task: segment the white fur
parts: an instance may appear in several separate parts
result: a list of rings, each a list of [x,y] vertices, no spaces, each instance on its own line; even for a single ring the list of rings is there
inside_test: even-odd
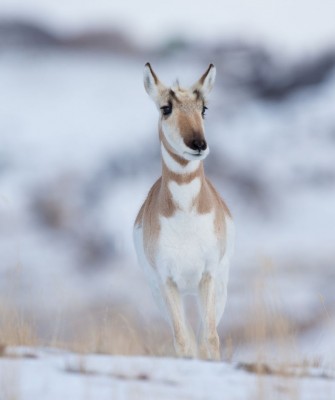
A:
[[[215,312],[216,318],[216,325],[218,325],[222,317],[224,311],[227,298],[227,288],[229,276],[229,271],[231,259],[233,255],[235,242],[235,228],[233,220],[227,215],[225,219],[226,225],[226,243],[225,252],[216,269],[213,275],[216,280],[216,308]]]
[[[137,255],[138,261],[144,272],[149,283],[150,288],[155,301],[155,302],[162,312],[164,317],[167,318],[166,309],[162,297],[160,289],[160,283],[161,281],[160,276],[150,263],[147,258],[144,251],[143,234],[143,230],[141,226],[135,226],[134,228],[133,235],[134,243]]]
[[[168,184],[174,200],[178,205],[179,209],[173,216],[168,218],[160,216],[160,231],[155,262],[156,270],[151,266],[145,255],[142,230],[139,226],[134,228],[134,239],[139,261],[148,277],[152,291],[156,300],[161,304],[159,293],[159,281],[164,282],[170,275],[183,292],[195,292],[203,274],[207,272],[216,277],[218,294],[217,299],[217,308],[222,310],[219,314],[222,315],[224,305],[221,308],[220,304],[226,297],[225,293],[228,280],[228,274],[230,262],[233,255],[235,236],[235,230],[233,220],[226,215],[226,244],[224,256],[220,259],[220,245],[214,229],[215,211],[204,214],[198,214],[192,206],[193,200],[200,191],[200,179],[196,178],[188,184],[180,185],[173,181]]]
[[[235,225],[232,219],[228,216],[227,215],[225,220],[226,224],[226,244],[225,253],[224,257],[225,257],[230,261],[233,256],[235,244]]]
[[[199,193],[201,187],[201,183],[200,178],[194,178],[190,183],[186,184],[179,184],[174,181],[170,181],[168,184],[168,187],[172,195],[174,202],[177,204],[179,209],[187,211],[190,211],[192,205],[195,198]]]
[[[219,258],[219,251],[217,238],[214,231],[214,212],[202,215],[198,215],[195,211],[188,213],[179,210],[174,216],[170,218],[160,217],[161,230],[156,261],[160,268],[159,273],[164,281],[170,275],[176,283],[179,289],[184,292],[196,292],[203,273],[213,264],[218,264]]]
[[[181,211],[176,212],[172,218],[160,217],[160,230],[157,253],[156,253],[154,269],[146,257],[144,250],[143,235],[142,228],[137,226],[134,230],[134,242],[139,262],[146,275],[156,302],[163,311],[165,309],[160,292],[160,282],[164,282],[170,275],[176,283],[179,289],[185,293],[196,293],[202,276],[206,271],[216,278],[217,296],[217,323],[220,320],[225,304],[230,262],[233,254],[235,232],[234,223],[230,218],[226,216],[226,251],[220,260],[220,251],[217,238],[214,231],[214,211],[200,215],[194,210],[188,213]]]
[[[167,141],[173,150],[180,156],[182,156],[185,151],[190,150],[185,144],[179,128],[178,124],[169,122],[162,120],[161,123],[163,133]]]

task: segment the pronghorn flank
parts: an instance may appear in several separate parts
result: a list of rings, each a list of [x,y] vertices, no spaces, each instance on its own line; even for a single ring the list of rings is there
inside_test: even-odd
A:
[[[226,302],[229,265],[233,250],[234,228],[229,210],[209,180],[205,177],[203,161],[210,152],[205,137],[203,120],[206,110],[207,99],[215,80],[215,67],[211,64],[199,80],[189,89],[180,88],[179,83],[172,87],[166,87],[159,79],[148,62],[144,70],[144,85],[147,92],[158,108],[159,114],[159,134],[162,157],[162,175],[152,187],[136,219],[134,229],[134,240],[139,261],[148,277],[154,297],[172,327],[176,352],[181,357],[199,357],[220,360],[220,347],[217,326],[222,316]],[[198,342],[185,316],[183,298],[183,294],[196,294],[199,306],[201,319]]]

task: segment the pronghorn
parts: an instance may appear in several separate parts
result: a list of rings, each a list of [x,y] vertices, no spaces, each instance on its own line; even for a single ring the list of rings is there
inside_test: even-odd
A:
[[[165,313],[172,327],[176,352],[180,357],[195,357],[199,355],[205,358],[220,360],[220,344],[217,332],[217,326],[222,316],[226,301],[229,264],[233,249],[234,227],[229,210],[213,186],[204,174],[203,161],[210,152],[205,139],[203,118],[205,114],[208,95],[213,87],[216,71],[212,63],[199,80],[189,89],[181,88],[178,83],[170,88],[165,86],[159,79],[148,62],[144,70],[144,85],[147,92],[159,110],[159,134],[162,157],[162,175],[152,187],[137,216],[134,227],[134,240],[138,258],[148,277],[155,300]],[[200,348],[198,353],[195,336],[185,316],[182,295],[190,293],[197,295],[201,315]]]

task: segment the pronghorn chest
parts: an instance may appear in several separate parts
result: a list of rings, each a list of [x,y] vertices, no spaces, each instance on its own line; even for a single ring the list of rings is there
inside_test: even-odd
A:
[[[217,264],[220,254],[218,239],[215,233],[215,213],[214,208],[211,212],[203,214],[198,213],[195,201],[201,188],[201,182],[198,177],[187,184],[178,185],[176,182],[169,182],[169,188],[170,192],[177,209],[171,217],[159,216],[160,232],[157,245],[156,260],[156,264],[160,274],[164,277],[171,276],[176,282],[180,289],[189,290],[197,287],[204,271],[212,266]]]
[[[183,184],[179,184],[174,181],[169,181],[168,188],[170,193],[174,204],[176,205],[177,209],[182,211],[187,214],[193,210],[195,200],[198,196],[200,192],[201,186],[201,181],[199,178],[195,178],[188,183]]]

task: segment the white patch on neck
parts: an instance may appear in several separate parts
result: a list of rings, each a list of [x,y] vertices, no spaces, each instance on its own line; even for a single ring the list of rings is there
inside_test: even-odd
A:
[[[181,210],[190,211],[192,207],[193,202],[195,198],[199,193],[201,186],[201,182],[200,178],[194,178],[190,183],[186,184],[179,184],[175,181],[171,181],[168,183],[168,187],[171,193],[173,199]]]
[[[198,169],[200,164],[200,160],[196,160],[190,161],[184,166],[175,161],[164,147],[163,143],[161,143],[161,147],[162,157],[168,169],[173,172],[177,174],[187,174],[192,173]]]

